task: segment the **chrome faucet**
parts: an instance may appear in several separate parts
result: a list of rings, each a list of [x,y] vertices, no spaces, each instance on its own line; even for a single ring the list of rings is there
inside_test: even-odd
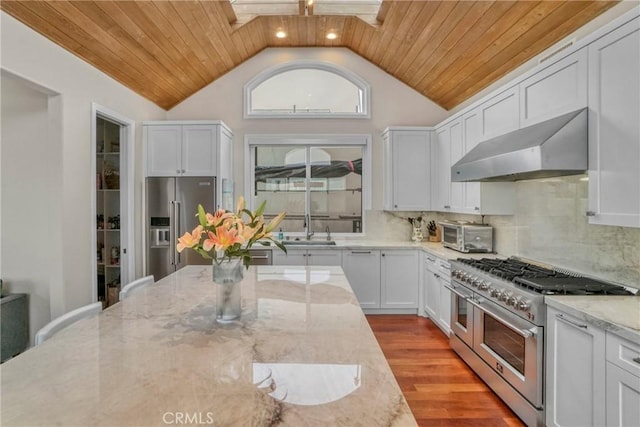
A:
[[[325,231],[327,235],[327,241],[331,241],[330,229],[328,225],[325,227]]]
[[[314,231],[311,231],[310,214],[306,214],[305,217],[304,225],[306,236],[306,240],[310,240],[313,235],[314,235]]]

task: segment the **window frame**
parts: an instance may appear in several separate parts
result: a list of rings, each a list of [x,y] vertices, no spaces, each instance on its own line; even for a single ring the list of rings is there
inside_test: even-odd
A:
[[[313,60],[295,60],[269,68],[260,73],[243,86],[243,116],[245,119],[258,118],[273,118],[316,119],[328,118],[329,119],[371,119],[371,113],[370,98],[371,100],[370,86],[367,82],[352,72],[346,69],[331,63]],[[306,112],[302,111],[291,113],[257,112],[252,110],[251,94],[254,89],[271,78],[279,74],[290,71],[302,69],[311,69],[329,72],[337,75],[349,81],[359,88],[362,94],[362,105],[363,111],[350,113],[346,112],[336,113]]]
[[[255,171],[252,166],[256,162],[253,147],[273,145],[275,146],[318,147],[343,146],[362,147],[362,157],[363,161],[362,170],[362,227],[360,233],[330,233],[339,236],[365,236],[366,230],[365,210],[372,210],[372,136],[368,134],[245,134],[244,139],[244,194],[248,207],[252,210],[256,209],[252,195],[255,184]],[[293,237],[304,236],[304,232],[291,232],[286,234]],[[308,199],[304,210],[309,211]]]

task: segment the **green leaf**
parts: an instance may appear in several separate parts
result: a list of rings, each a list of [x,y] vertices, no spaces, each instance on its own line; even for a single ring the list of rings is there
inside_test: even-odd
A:
[[[200,203],[198,206],[198,215],[199,221],[201,226],[205,227],[207,224],[206,217],[206,213],[203,206]]]
[[[258,217],[262,215],[266,207],[266,200],[264,200],[260,205],[255,212],[255,217]]]
[[[285,245],[284,245],[280,242],[276,240],[272,240],[275,245],[286,254],[287,253],[287,249],[286,249]]]

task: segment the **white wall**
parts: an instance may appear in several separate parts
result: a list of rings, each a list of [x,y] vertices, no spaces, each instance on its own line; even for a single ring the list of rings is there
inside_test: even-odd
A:
[[[96,251],[91,245],[91,237],[93,220],[91,212],[91,193],[95,188],[95,177],[91,173],[91,140],[90,135],[91,103],[95,102],[137,122],[135,145],[135,223],[137,231],[141,228],[142,161],[141,120],[165,120],[166,112],[93,67],[27,27],[5,13],[0,11],[1,68],[60,95],[50,100],[50,112],[59,108],[59,118],[49,122],[49,134],[35,145],[34,153],[40,154],[48,145],[57,140],[56,152],[48,159],[55,181],[53,191],[59,198],[51,209],[47,205],[43,209],[45,220],[44,228],[53,234],[45,236],[45,244],[53,251],[59,251],[61,261],[53,268],[50,286],[60,290],[50,302],[51,316],[55,317],[74,308],[91,302],[92,282],[91,263]],[[4,274],[11,268],[7,265],[6,248],[35,243],[15,240],[2,232],[3,260],[1,274],[6,281],[12,280]],[[142,273],[142,234],[139,230],[136,234],[136,246],[137,276]],[[4,164],[12,160],[5,154],[3,158],[2,181],[15,179],[10,173],[5,173]],[[25,194],[18,202],[26,205],[30,202]],[[2,204],[3,214],[7,207]],[[33,265],[34,271],[41,266]]]
[[[431,126],[447,117],[446,111],[414,90],[346,48],[270,48],[261,52],[218,80],[207,86],[169,111],[168,118],[173,120],[190,119],[219,119],[227,123],[234,133],[234,175],[236,195],[242,194],[244,182],[243,147],[245,134],[316,133],[364,133],[373,135],[373,210],[382,210],[382,191],[382,173],[382,144],[381,133],[387,126],[416,125]],[[243,87],[250,80],[264,70],[289,61],[302,59],[330,62],[349,70],[368,82],[371,87],[371,119],[243,119]]]
[[[2,232],[2,276],[6,284],[5,292],[29,294],[30,310],[29,316],[30,336],[50,320],[50,307],[51,269],[57,260],[57,249],[50,246],[49,234],[46,226],[52,201],[57,194],[60,174],[55,174],[51,161],[59,147],[56,142],[48,139],[48,95],[33,88],[18,79],[3,75],[1,82],[1,121],[2,159],[0,169],[2,173],[1,187],[2,209],[1,225]]]

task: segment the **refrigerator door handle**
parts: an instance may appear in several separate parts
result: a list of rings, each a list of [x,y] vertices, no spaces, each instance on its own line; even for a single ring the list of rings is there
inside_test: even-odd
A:
[[[175,201],[173,202],[174,208],[174,213],[173,213],[175,224],[175,235],[174,239],[175,239],[174,243],[171,249],[174,255],[174,260],[176,265],[179,265],[181,262],[181,255],[177,251],[176,247],[177,243],[177,239],[181,236],[180,223],[181,218],[180,217],[180,202]]]
[[[176,238],[176,232],[175,209],[175,202],[171,200],[170,205],[170,235],[169,242],[170,262],[172,266],[176,264],[176,243],[177,245]]]

